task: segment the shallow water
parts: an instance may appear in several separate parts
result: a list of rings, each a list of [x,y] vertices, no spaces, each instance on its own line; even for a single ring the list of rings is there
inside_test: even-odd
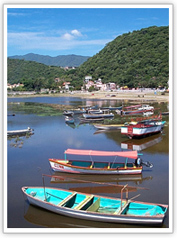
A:
[[[85,192],[95,193],[106,196],[120,197],[120,191],[108,186],[105,182],[115,184],[135,186],[135,191],[129,193],[129,197],[133,197],[138,194],[142,194],[136,199],[140,201],[169,204],[169,120],[167,115],[162,118],[167,122],[162,133],[147,138],[135,140],[129,140],[126,136],[122,136],[120,131],[105,132],[96,134],[96,128],[91,124],[83,124],[79,125],[79,119],[76,118],[75,128],[66,125],[63,115],[53,116],[40,116],[35,113],[19,111],[8,111],[8,115],[15,113],[15,116],[8,116],[8,130],[23,129],[29,126],[34,129],[34,133],[31,137],[10,138],[7,143],[8,160],[7,164],[8,192],[8,204],[7,223],[9,228],[41,228],[45,227],[72,228],[95,227],[126,228],[137,228],[142,226],[121,224],[111,224],[87,221],[60,216],[28,204],[21,191],[22,186],[43,186],[42,174],[55,174],[51,171],[48,158],[64,158],[64,151],[69,148],[116,151],[122,150],[126,146],[131,150],[135,145],[141,152],[141,158],[145,161],[150,161],[154,165],[152,169],[144,167],[142,175],[130,176],[103,176],[75,175],[57,174],[63,177],[52,179],[48,177],[45,178],[45,186],[58,187]],[[9,98],[8,102],[20,103],[21,102],[28,102],[58,104],[71,105],[75,106],[79,105],[120,106],[123,102],[116,100],[89,100],[77,98],[70,98],[41,97],[37,98]],[[152,105],[160,111],[168,111],[168,103],[155,103]],[[169,228],[169,211],[161,227],[165,228]],[[131,102],[126,101],[128,106]],[[126,121],[130,120],[127,116]],[[69,158],[75,158],[70,156]],[[98,158],[93,159],[98,160]]]

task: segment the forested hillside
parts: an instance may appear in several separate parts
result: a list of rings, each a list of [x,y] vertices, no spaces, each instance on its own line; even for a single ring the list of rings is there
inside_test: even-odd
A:
[[[8,77],[7,79],[8,83],[12,84],[17,83],[21,83],[25,84],[26,89],[29,90],[38,90],[41,88],[51,88],[55,87],[55,83],[54,79],[60,77],[67,77],[66,74],[65,70],[59,67],[54,67],[30,61],[21,60],[15,59],[9,59],[8,57],[8,67],[7,65],[8,71]]]
[[[127,86],[131,88],[136,87],[150,87],[152,88],[160,86],[167,86],[169,75],[169,27],[154,27],[156,26],[136,31],[119,36],[114,40],[106,45],[101,51],[94,56],[88,59],[88,60],[75,70],[64,71],[61,67],[49,66],[43,64],[30,61],[11,59],[8,58],[8,83],[19,83],[17,82],[25,83],[25,86],[28,85],[27,89],[32,88],[30,89],[50,88],[55,87],[54,79],[59,77],[64,79],[66,81],[70,81],[72,86],[76,89],[80,89],[83,84],[85,76],[88,75],[92,76],[93,80],[101,78],[103,83],[110,82],[114,82],[120,86]]]
[[[156,87],[160,84],[164,85],[168,82],[169,72],[169,27],[154,27],[156,26],[136,31],[119,36],[114,40],[106,45],[100,52],[88,60],[79,67],[77,71],[77,75],[82,78],[86,75],[91,75],[95,79],[101,78],[105,82],[115,82],[121,86],[126,85],[130,87],[137,87],[138,85],[146,87]]]

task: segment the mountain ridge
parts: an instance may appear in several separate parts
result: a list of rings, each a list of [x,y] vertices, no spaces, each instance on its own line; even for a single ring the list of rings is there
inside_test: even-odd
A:
[[[91,57],[87,56],[84,56],[72,54],[66,55],[60,55],[52,57],[53,56],[46,55],[42,55],[33,53],[29,53],[24,55],[18,55],[10,56],[7,58],[14,59],[21,59],[29,61],[33,61],[44,64],[50,66],[70,67],[78,67],[83,63],[89,58]]]

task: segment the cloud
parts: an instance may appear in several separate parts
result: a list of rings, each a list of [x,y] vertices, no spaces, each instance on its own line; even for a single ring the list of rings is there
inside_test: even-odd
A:
[[[71,40],[75,37],[74,36],[68,33],[65,33],[62,37],[63,39],[67,40]]]
[[[75,29],[76,30],[73,30],[71,31],[72,35],[79,37],[82,36],[81,32]]]
[[[42,32],[24,32],[8,33],[8,39],[7,37],[8,47],[15,47],[22,50],[33,50],[37,49],[44,50],[53,50],[51,51],[60,50],[71,50],[77,47],[87,47],[90,45],[103,46],[107,43],[114,39],[98,39],[86,40],[81,37],[81,38],[77,35],[80,35],[78,30],[78,33],[77,30],[74,30],[69,33],[66,33],[60,36],[47,36]]]
[[[82,36],[81,32],[75,29],[73,30],[69,33],[64,33],[66,34],[62,35],[62,38],[66,40],[71,40],[78,37],[82,37]]]

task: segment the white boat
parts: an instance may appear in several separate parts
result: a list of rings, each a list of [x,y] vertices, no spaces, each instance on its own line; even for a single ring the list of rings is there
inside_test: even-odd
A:
[[[31,129],[29,126],[27,129],[17,130],[7,131],[7,136],[13,136],[18,135],[31,134],[29,135],[33,134],[34,129]]]
[[[67,123],[74,124],[74,118],[69,116],[65,116],[65,122]]]
[[[121,127],[121,134],[123,134],[127,135],[130,139],[134,138],[138,138],[147,136],[162,132],[163,124],[164,123],[152,122],[146,121],[148,122],[139,122],[135,125],[129,125]]]
[[[142,105],[142,106],[137,109],[139,110],[151,111],[149,110],[153,111],[154,109],[154,107],[152,106],[146,105]]]
[[[109,124],[111,125],[107,124],[109,125],[103,124],[94,124],[94,127],[99,130],[114,130],[121,129],[122,126],[124,126],[124,124]]]
[[[74,191],[55,188],[45,187],[22,187],[22,191],[26,196],[30,204],[43,208],[47,210],[58,214],[75,218],[102,222],[116,223],[149,224],[157,225],[163,223],[164,218],[168,208],[168,205],[152,203],[148,203],[136,201],[132,200],[137,196],[131,199],[128,199],[128,189],[126,184],[121,191],[121,199],[108,197],[85,193],[82,193]],[[126,193],[126,197],[127,198],[123,199],[123,194],[124,190]]]

